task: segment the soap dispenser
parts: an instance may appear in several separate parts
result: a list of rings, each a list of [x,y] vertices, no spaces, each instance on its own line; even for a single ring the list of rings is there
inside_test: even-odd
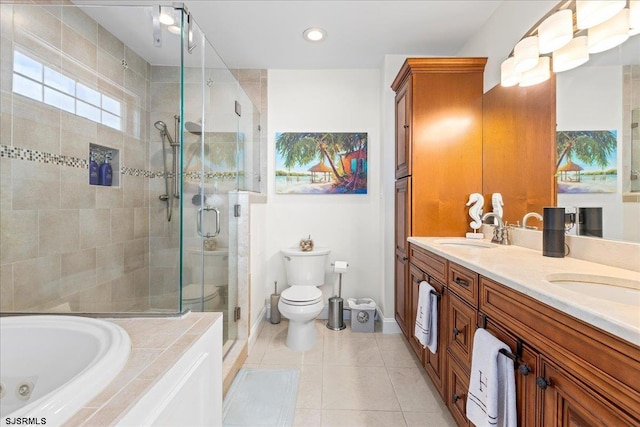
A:
[[[112,154],[110,150],[105,156],[104,162],[100,166],[99,173],[100,185],[107,186],[112,186],[112,167],[110,163]]]
[[[89,184],[92,185],[98,185],[100,184],[99,179],[99,167],[97,163],[94,158],[93,153],[90,153],[89,172]]]

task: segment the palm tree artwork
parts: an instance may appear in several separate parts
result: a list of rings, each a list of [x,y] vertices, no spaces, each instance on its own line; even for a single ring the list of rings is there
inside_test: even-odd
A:
[[[616,131],[607,130],[605,131],[558,131],[556,135],[556,145],[557,153],[556,174],[559,193],[589,193],[616,192],[617,174],[616,158],[617,152],[617,140]]]
[[[276,193],[283,194],[367,194],[367,133],[278,132],[275,139],[276,151]]]

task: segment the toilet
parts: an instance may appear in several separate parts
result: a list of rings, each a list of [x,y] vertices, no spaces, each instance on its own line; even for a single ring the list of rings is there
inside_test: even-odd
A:
[[[324,304],[322,291],[317,287],[324,284],[325,266],[330,249],[317,247],[313,250],[304,252],[298,248],[289,248],[281,250],[283,258],[287,280],[290,287],[282,291],[278,305],[281,315],[289,320],[286,344],[290,349],[297,351],[307,351],[317,342],[317,333],[314,320],[323,310]]]
[[[228,256],[228,248],[220,248],[210,251],[201,251],[200,248],[187,248],[188,258],[188,264],[187,268],[190,274],[187,279],[190,281],[182,290],[182,294],[183,310],[189,309],[195,312],[203,311],[201,300],[204,287],[204,311],[209,312],[223,309],[223,296],[226,290],[228,283],[228,268],[227,264]],[[201,277],[201,264],[204,263],[204,286],[200,283]]]

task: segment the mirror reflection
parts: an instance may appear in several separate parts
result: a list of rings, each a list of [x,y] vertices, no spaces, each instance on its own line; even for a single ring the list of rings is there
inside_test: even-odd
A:
[[[556,74],[557,162],[556,176],[558,185],[557,206],[566,208],[567,213],[576,213],[576,222],[588,220],[587,215],[580,215],[580,211],[593,213],[592,217],[602,216],[602,238],[640,242],[640,133],[637,125],[640,112],[640,37],[634,36],[622,45],[609,51],[592,55],[589,62],[572,70]],[[569,234],[578,234],[580,226],[572,226]],[[601,208],[591,210],[580,208]]]

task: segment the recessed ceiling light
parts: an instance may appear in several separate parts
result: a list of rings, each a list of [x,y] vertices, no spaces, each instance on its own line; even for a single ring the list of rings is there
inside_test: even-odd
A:
[[[323,40],[326,36],[326,31],[320,28],[315,27],[313,28],[309,28],[304,31],[303,34],[304,39],[309,41],[316,42]]]

